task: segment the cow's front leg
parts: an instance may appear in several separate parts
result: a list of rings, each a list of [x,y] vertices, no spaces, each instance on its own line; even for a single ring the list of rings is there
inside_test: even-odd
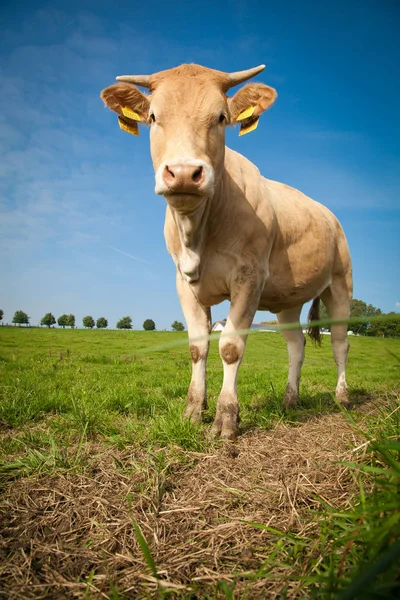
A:
[[[190,353],[192,360],[192,375],[187,398],[187,404],[184,416],[194,422],[199,423],[203,421],[204,411],[207,407],[206,378],[206,365],[209,348],[209,334],[211,330],[211,312],[209,307],[205,307],[200,304],[193,293],[188,283],[183,280],[179,272],[177,272],[177,288],[182,308],[188,328]]]
[[[237,435],[239,419],[239,409],[237,391],[237,379],[239,368],[244,354],[247,338],[247,333],[240,333],[249,329],[252,323],[256,309],[258,305],[259,296],[252,298],[245,294],[233,301],[231,307],[228,319],[220,338],[219,348],[224,370],[222,390],[218,399],[215,419],[212,428],[213,435],[233,441]]]

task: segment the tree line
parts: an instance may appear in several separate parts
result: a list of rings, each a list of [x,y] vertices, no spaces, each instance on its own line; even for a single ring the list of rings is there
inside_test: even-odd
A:
[[[76,322],[75,315],[71,314],[70,315],[64,314],[57,318],[49,311],[43,317],[40,322],[40,326],[52,327],[56,325],[63,328],[67,327],[76,328]],[[90,314],[82,318],[82,324],[85,328],[92,329],[96,327],[100,329],[108,328],[108,320],[104,317],[99,317],[96,321]],[[12,324],[17,325],[29,325],[30,318],[27,313],[21,310],[17,310],[12,320]],[[132,318],[129,316],[124,316],[117,322],[116,327],[119,329],[132,329]],[[156,330],[156,325],[153,319],[146,319],[143,324],[143,330],[150,331]],[[171,325],[172,330],[177,331],[183,331],[186,327],[179,321],[174,321]],[[3,319],[4,315],[4,311],[0,309],[0,323]]]
[[[392,311],[388,313],[384,313],[378,308],[361,300],[352,299],[350,309],[350,318],[363,318],[366,320],[361,323],[349,323],[348,327],[354,334],[359,335],[375,337],[383,337],[400,338],[400,326],[399,313]],[[323,304],[321,305],[320,320],[329,319],[328,312]],[[385,317],[381,320],[368,322],[368,317],[378,317],[380,316]],[[330,325],[325,328],[330,330]]]
[[[354,334],[375,337],[387,337],[400,338],[400,326],[399,313],[394,312],[384,313],[378,308],[359,299],[352,299],[350,309],[350,318],[365,318],[366,320],[361,323],[349,323],[348,330],[353,332]],[[320,312],[320,320],[322,321],[331,319],[330,318],[327,310],[322,301]],[[278,325],[278,320],[261,321],[262,325],[269,324]],[[371,322],[367,322],[369,317],[378,317],[381,315],[384,319]],[[330,325],[327,325],[323,328],[330,331]]]
[[[394,312],[384,313],[378,308],[361,300],[353,299],[351,303],[350,318],[357,318],[361,317],[366,319],[364,323],[349,324],[348,329],[355,333],[353,334],[377,337],[387,337],[400,338],[400,326],[399,313]],[[75,328],[75,316],[66,314],[62,315],[56,320],[52,313],[46,313],[39,324],[42,326],[52,327],[57,323],[59,327],[65,328],[66,327]],[[85,328],[92,328],[96,327],[100,329],[108,327],[108,320],[104,317],[99,317],[96,321],[92,316],[88,315],[82,319],[82,323]],[[15,312],[12,323],[16,325],[29,325],[29,317],[22,309]],[[117,322],[116,327],[119,329],[132,329],[132,318],[129,316],[124,316]],[[151,331],[156,329],[156,325],[153,319],[146,319],[142,326],[144,330]],[[183,331],[185,328],[184,324],[179,321],[174,321],[171,325],[172,330],[177,331]],[[321,320],[328,320],[329,316],[325,307],[322,302],[320,316]],[[377,321],[368,322],[368,317],[372,317],[381,316],[386,318]],[[0,308],[0,321],[2,321],[5,313]],[[268,323],[276,323],[276,321],[268,321]],[[330,329],[329,324],[325,329]]]

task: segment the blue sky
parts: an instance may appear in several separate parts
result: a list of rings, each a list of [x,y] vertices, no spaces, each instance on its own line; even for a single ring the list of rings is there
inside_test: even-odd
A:
[[[104,108],[99,96],[101,89],[113,83],[117,74],[160,71],[188,61],[231,72],[264,63],[268,67],[257,79],[275,87],[279,96],[274,106],[264,115],[256,132],[239,139],[237,129],[228,130],[227,144],[256,163],[264,176],[290,184],[331,208],[345,228],[353,258],[355,296],[386,311],[399,310],[400,294],[400,202],[399,85],[398,81],[400,6],[397,0],[360,0],[328,2],[211,1],[132,3],[134,2],[73,1],[66,2],[17,2],[1,8],[0,68],[2,85],[0,99],[0,247],[2,268],[0,305],[8,322],[17,308],[27,311],[35,325],[46,312],[75,314],[80,325],[83,315],[105,316],[112,327],[121,316],[131,315],[135,328],[140,328],[145,318],[154,318],[158,329],[169,328],[173,319],[184,320],[175,289],[175,268],[165,248],[163,233],[165,200],[155,195],[147,129],[142,128],[139,139],[119,131],[115,115]],[[213,309],[214,321],[227,315],[227,303]]]

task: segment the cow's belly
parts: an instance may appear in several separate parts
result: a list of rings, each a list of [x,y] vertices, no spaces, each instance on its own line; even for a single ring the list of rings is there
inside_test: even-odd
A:
[[[277,313],[283,310],[295,307],[305,303],[320,295],[323,291],[330,284],[330,277],[319,277],[314,280],[303,284],[293,285],[280,285],[275,282],[268,281],[264,288],[260,299],[259,310],[267,310],[274,313]]]
[[[303,304],[316,297],[331,283],[332,260],[321,255],[311,269],[301,268],[294,269],[281,263],[275,267],[273,263],[267,268],[260,264],[260,276],[262,276],[261,272],[268,273],[261,295],[259,305],[259,310],[267,310],[276,313],[282,310]],[[209,260],[203,267],[199,280],[190,284],[193,291],[200,303],[205,306],[212,306],[231,299],[232,289],[232,281],[236,280],[237,266],[227,264],[223,269],[218,261]],[[251,283],[248,290],[249,295],[252,287]]]
[[[331,281],[332,264],[332,260],[327,260],[314,265],[310,270],[302,269],[295,271],[289,268],[276,271],[272,269],[262,291],[259,307],[260,310],[267,310],[276,313],[286,309],[301,305],[319,296],[329,285]]]
[[[310,227],[297,235],[297,240],[286,247],[282,239],[278,239],[269,257],[268,277],[262,291],[260,302],[260,310],[269,310],[276,313],[284,309],[295,307],[315,298],[321,294],[331,282],[332,270],[336,248],[333,230],[324,223],[310,222]],[[294,234],[290,235],[287,232],[287,238],[295,238]]]
[[[330,284],[330,270],[323,273],[316,273],[313,277],[309,277],[302,282],[294,282],[288,274],[283,274],[278,278],[268,278],[264,286],[259,303],[259,310],[266,310],[277,313],[285,309],[294,307],[307,302],[318,296]],[[230,300],[232,290],[228,289],[226,282],[223,278],[217,277],[209,273],[198,281],[190,284],[193,291],[199,302],[204,306],[214,306],[226,300]]]

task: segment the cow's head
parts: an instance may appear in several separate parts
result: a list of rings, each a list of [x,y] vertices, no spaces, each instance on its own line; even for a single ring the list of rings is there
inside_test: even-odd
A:
[[[275,89],[260,83],[247,84],[229,99],[226,94],[229,89],[253,77],[264,69],[264,65],[244,71],[229,74],[195,65],[182,65],[176,68],[147,76],[122,76],[117,78],[120,82],[101,91],[101,97],[107,106],[119,114],[121,127],[133,133],[137,132],[137,121],[150,126],[150,137],[151,153],[156,176],[156,193],[164,195],[169,203],[178,209],[193,210],[214,193],[214,187],[222,176],[225,150],[225,126],[240,123],[243,132],[250,130],[256,125],[259,117],[276,99]],[[147,88],[152,92],[146,96],[132,84]]]

